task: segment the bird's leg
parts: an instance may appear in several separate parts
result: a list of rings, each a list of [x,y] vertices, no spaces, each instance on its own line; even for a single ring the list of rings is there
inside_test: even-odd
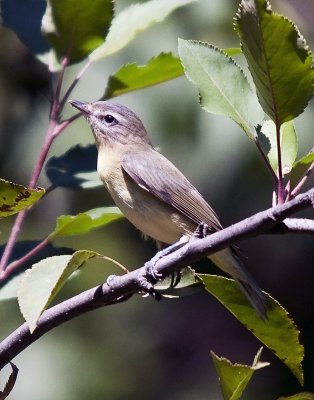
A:
[[[201,238],[199,239],[205,238],[208,234],[209,228],[208,230],[208,225],[202,222],[197,226],[196,230],[192,233],[192,238]],[[175,288],[179,283],[181,279],[181,271],[177,271],[177,272],[171,274],[171,279],[170,288]],[[182,240],[181,246],[186,243],[187,239],[186,241]],[[185,238],[186,239],[184,236],[180,240]],[[174,251],[174,250],[175,249],[171,250]]]
[[[178,241],[171,245],[157,252],[157,253],[152,259],[145,263],[145,268],[147,277],[152,279],[156,282],[155,283],[163,277],[156,269],[155,266],[158,261],[162,258],[182,247],[183,245],[187,243],[188,239],[186,236],[182,236]]]

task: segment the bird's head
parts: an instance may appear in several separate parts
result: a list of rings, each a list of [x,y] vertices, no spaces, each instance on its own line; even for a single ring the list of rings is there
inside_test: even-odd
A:
[[[106,145],[112,145],[118,142],[124,144],[133,143],[150,144],[150,142],[146,131],[140,119],[133,111],[122,105],[105,101],[99,101],[92,103],[86,103],[75,100],[70,100],[69,103],[80,111],[88,121],[91,127],[95,137],[96,143],[99,146],[102,142]]]

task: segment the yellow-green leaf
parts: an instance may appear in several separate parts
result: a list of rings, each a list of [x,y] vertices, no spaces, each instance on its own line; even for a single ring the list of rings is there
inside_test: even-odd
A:
[[[0,180],[0,217],[4,217],[12,215],[19,212],[24,209],[31,206],[41,198],[45,192],[44,188],[29,189],[26,187],[1,179]]]
[[[155,57],[149,60],[147,64],[140,66],[134,63],[124,65],[113,75],[109,77],[107,87],[103,98],[107,99],[127,93],[164,82],[168,80],[176,78],[183,75],[183,68],[179,59],[180,58],[175,57],[170,53],[162,53]]]
[[[55,229],[51,234],[50,237],[53,238],[60,236],[83,234],[87,233],[93,229],[98,228],[123,217],[123,215],[120,210],[116,207],[101,207],[93,209],[87,211],[73,216],[71,215],[63,215],[58,217]]]
[[[261,319],[243,294],[234,280],[219,276],[209,275],[201,275],[197,275],[202,279],[207,291],[217,298],[232,314],[282,361],[292,372],[297,378],[302,385],[303,381],[303,370],[301,365],[304,355],[304,348],[299,339],[299,331],[296,325],[287,312],[277,301],[267,294],[270,304],[266,320]]]
[[[256,355],[253,362],[252,366],[231,363],[227,358],[217,356],[212,350],[211,355],[217,372],[219,377],[220,385],[222,390],[223,396],[225,400],[238,400],[242,395],[247,385],[251,379],[255,371],[259,369],[264,368],[270,364],[266,362],[260,362],[261,348]]]
[[[31,333],[35,330],[37,321],[42,313],[48,306],[56,295],[60,290],[70,275],[84,264],[88,260],[95,257],[101,257],[101,255],[93,251],[80,250],[71,255],[65,255],[55,256],[44,259],[33,265],[33,267],[25,272],[24,277],[21,281],[18,290],[18,300],[20,309],[25,319],[29,326]]]

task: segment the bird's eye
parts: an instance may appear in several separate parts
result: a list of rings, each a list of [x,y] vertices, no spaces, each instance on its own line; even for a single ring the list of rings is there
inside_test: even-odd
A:
[[[111,114],[107,114],[105,115],[101,118],[101,119],[108,124],[116,124],[118,122]]]

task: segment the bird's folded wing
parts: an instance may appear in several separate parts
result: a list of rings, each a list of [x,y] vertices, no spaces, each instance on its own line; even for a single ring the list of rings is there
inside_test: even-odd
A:
[[[197,224],[204,223],[208,225],[209,230],[213,232],[222,229],[221,225],[216,214],[197,190],[177,168],[166,158],[155,150],[149,149],[149,151],[139,151],[125,152],[121,160],[121,164],[123,169],[127,174],[131,178],[142,188],[166,203],[172,206]]]

